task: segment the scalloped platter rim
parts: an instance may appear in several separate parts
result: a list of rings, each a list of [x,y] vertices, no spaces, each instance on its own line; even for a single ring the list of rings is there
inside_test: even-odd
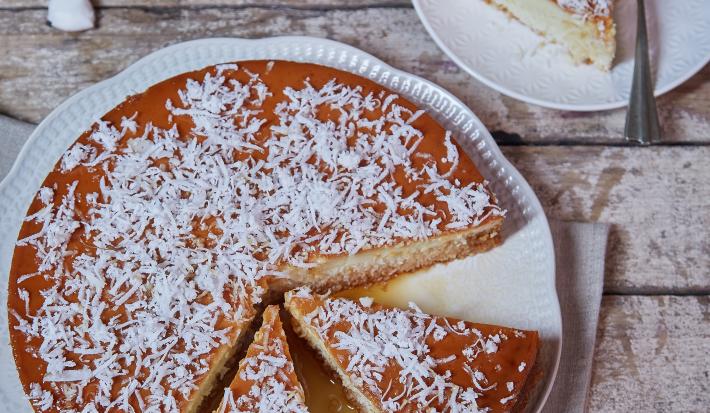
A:
[[[63,152],[96,120],[127,97],[141,92],[151,85],[176,75],[218,63],[258,59],[300,61],[320,64],[351,72],[373,80],[410,99],[429,112],[454,133],[457,140],[486,176],[508,214],[504,228],[504,244],[490,252],[428,269],[402,279],[393,290],[427,311],[467,319],[541,331],[542,345],[537,364],[542,375],[529,393],[525,412],[540,412],[551,389],[560,360],[562,337],[561,315],[555,284],[555,259],[550,229],[539,200],[520,173],[505,159],[490,134],[473,112],[449,92],[426,80],[393,68],[365,52],[344,44],[319,38],[293,36],[259,39],[215,38],[189,41],[161,49],[137,61],[115,76],[90,87],[69,98],[46,117],[29,138],[8,175],[0,184],[0,340],[0,369],[9,373],[0,376],[0,404],[17,413],[33,411],[24,395],[16,370],[9,341],[7,299],[8,276],[15,242],[26,211],[34,195]]]

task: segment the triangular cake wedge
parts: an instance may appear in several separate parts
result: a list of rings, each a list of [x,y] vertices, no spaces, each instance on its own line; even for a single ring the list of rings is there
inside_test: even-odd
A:
[[[575,64],[591,63],[603,70],[608,71],[611,67],[615,54],[616,45],[615,41],[616,29],[612,16],[613,4],[611,0],[484,0],[488,3],[496,6],[521,22],[550,41],[564,45],[568,50]]]
[[[239,369],[229,388],[225,389],[225,394],[219,409],[214,413],[279,413],[283,412],[298,413],[304,413],[308,412],[304,399],[304,391],[298,380],[290,354],[286,337],[279,315],[279,306],[272,305],[267,307],[263,314],[263,322],[247,352],[245,358],[240,361]]]
[[[350,299],[344,298],[329,298],[313,294],[309,289],[302,288],[286,294],[286,307],[293,316],[294,330],[308,341],[341,380],[353,402],[364,412],[508,412],[515,406],[535,361],[539,343],[538,332],[468,322],[446,317],[428,315],[414,306],[409,310],[386,307],[372,302],[371,298]]]

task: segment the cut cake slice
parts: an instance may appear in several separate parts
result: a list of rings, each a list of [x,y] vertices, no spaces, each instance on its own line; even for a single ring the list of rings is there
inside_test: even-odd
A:
[[[239,369],[229,388],[225,389],[224,397],[219,408],[215,413],[241,413],[245,412],[266,413],[279,413],[283,412],[300,413],[308,413],[303,389],[297,378],[280,317],[278,306],[272,305],[267,307],[263,314],[263,322],[247,352],[245,358],[240,361]]]
[[[614,58],[616,46],[615,38],[616,30],[612,15],[613,4],[611,0],[484,0],[490,4],[495,5],[550,41],[564,45],[568,50],[575,64],[590,63],[607,72],[611,67]]]
[[[344,298],[328,298],[314,294],[306,287],[286,293],[286,307],[293,316],[294,330],[308,341],[341,380],[353,402],[364,412],[509,412],[521,397],[521,392],[537,356],[539,341],[538,332],[481,324],[425,314],[412,303],[410,311],[375,304],[368,296],[355,300]]]

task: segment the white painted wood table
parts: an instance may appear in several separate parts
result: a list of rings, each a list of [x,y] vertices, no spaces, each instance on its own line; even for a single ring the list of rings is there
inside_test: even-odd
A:
[[[430,39],[407,0],[272,0],[259,2],[243,0],[98,0],[98,29],[78,34],[61,33],[45,25],[45,0],[0,0],[0,113],[36,123],[59,103],[80,89],[111,76],[144,55],[166,45],[190,39],[221,36],[254,37],[295,34],[327,37],[354,45],[399,68],[435,81],[470,105],[492,132],[505,153],[535,188],[550,218],[613,223],[608,256],[604,295],[595,356],[590,408],[591,412],[710,412],[710,162],[710,65],[679,88],[658,99],[664,140],[650,147],[627,146],[622,138],[624,110],[595,113],[560,112],[536,107],[507,98],[475,81],[451,62]]]

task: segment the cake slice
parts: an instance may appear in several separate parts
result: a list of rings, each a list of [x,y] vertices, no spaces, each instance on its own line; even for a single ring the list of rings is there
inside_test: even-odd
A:
[[[263,322],[247,352],[246,357],[240,361],[239,369],[229,388],[225,389],[224,397],[219,408],[216,413],[240,413],[244,412],[273,413],[289,412],[298,413],[309,412],[304,401],[304,391],[297,378],[280,318],[278,306],[272,305],[267,307],[263,314]]]
[[[495,5],[550,41],[564,45],[568,50],[575,64],[590,63],[607,72],[611,67],[615,54],[616,45],[615,40],[616,29],[612,16],[612,0],[486,0],[487,3]]]
[[[412,303],[409,311],[375,304],[369,297],[353,300],[345,298],[327,298],[314,294],[306,287],[286,294],[286,307],[293,316],[294,330],[308,341],[320,354],[330,368],[337,373],[352,400],[363,412],[417,412],[438,411],[461,412],[508,412],[515,406],[536,358],[539,341],[537,332],[468,322],[425,314]]]

